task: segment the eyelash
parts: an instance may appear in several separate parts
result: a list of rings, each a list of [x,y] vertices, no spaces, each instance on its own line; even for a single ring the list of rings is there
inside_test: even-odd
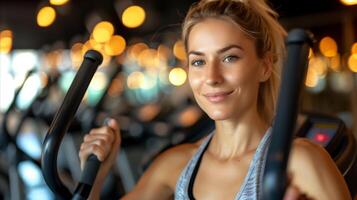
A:
[[[225,57],[224,57],[222,61],[225,62],[229,62],[227,63],[234,62],[240,58],[238,56],[230,55]],[[199,59],[197,60],[193,60],[191,63],[192,66],[200,66],[205,64],[205,61],[203,59]],[[199,65],[198,62],[201,62]],[[230,60],[227,60],[228,59]]]
[[[230,56],[226,56],[223,60],[224,63],[226,60],[227,59],[232,59],[234,60],[230,60],[226,62],[234,62],[239,59],[239,57],[232,55],[228,55]]]
[[[204,64],[195,64],[198,62],[203,62],[205,65],[205,61],[201,59],[197,60],[193,60],[191,63],[192,66],[199,66]]]

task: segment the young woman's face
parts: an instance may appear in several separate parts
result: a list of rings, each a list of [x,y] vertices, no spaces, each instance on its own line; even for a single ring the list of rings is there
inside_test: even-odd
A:
[[[228,20],[209,18],[193,26],[189,35],[187,43],[187,49],[189,72],[189,80],[195,99],[202,109],[214,120],[237,119],[249,110],[256,109],[257,96],[260,82],[267,80],[270,74],[270,66],[262,59],[258,58],[256,51],[254,40],[249,38],[240,30],[239,26]]]

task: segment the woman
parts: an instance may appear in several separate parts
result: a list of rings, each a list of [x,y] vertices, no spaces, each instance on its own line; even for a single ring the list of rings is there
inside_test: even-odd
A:
[[[194,144],[186,144],[175,147],[165,152],[157,158],[141,178],[135,188],[128,194],[123,199],[199,199],[261,199],[261,183],[267,149],[270,143],[271,126],[274,113],[280,70],[284,53],[284,40],[285,32],[276,19],[276,13],[269,8],[263,0],[202,0],[190,8],[183,25],[183,40],[186,46],[189,72],[189,82],[198,105],[215,121],[216,130],[205,138]],[[302,196],[322,200],[350,199],[348,190],[343,178],[329,156],[322,148],[303,139],[297,139],[293,144],[288,170],[292,177],[291,183],[285,195],[285,199],[302,199]],[[120,147],[120,138],[118,125],[113,119],[108,126],[92,130],[84,139],[80,152],[80,156],[82,165],[90,153],[95,153],[103,163],[91,195],[91,199],[98,199],[100,190],[104,179],[116,156]]]

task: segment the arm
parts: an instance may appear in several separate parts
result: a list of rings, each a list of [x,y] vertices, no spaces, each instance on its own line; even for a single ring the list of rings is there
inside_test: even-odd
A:
[[[294,141],[289,164],[289,170],[292,174],[292,185],[298,187],[300,191],[317,200],[333,200],[337,199],[342,200],[350,200],[351,198],[346,184],[336,165],[327,152],[323,148],[318,145],[313,143],[306,139],[298,139]]]
[[[156,199],[168,199],[173,195],[176,182],[183,168],[190,157],[187,153],[192,149],[190,145],[179,145],[161,154],[151,165],[146,171],[132,191],[122,198],[125,200],[134,200],[138,199],[143,200]],[[103,127],[91,130],[90,134],[86,135],[83,142],[79,153],[82,169],[87,158],[91,153],[95,154],[102,163],[92,190],[89,199],[99,199],[100,192],[105,178],[114,162],[119,151],[121,142],[118,124],[114,120],[110,120],[110,127]]]

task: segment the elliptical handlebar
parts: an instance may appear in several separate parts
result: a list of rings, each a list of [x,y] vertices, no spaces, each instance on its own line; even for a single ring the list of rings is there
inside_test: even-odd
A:
[[[299,99],[304,80],[307,70],[307,60],[309,52],[309,48],[314,42],[312,34],[308,33],[301,29],[294,29],[289,32],[286,42],[287,48],[287,58],[284,65],[280,90],[277,106],[277,110],[275,120],[273,124],[271,144],[268,151],[266,165],[264,170],[263,195],[262,199],[267,200],[280,200],[283,198],[287,184],[287,176],[286,172],[288,159],[293,138],[293,134],[295,127],[298,110]]]
[[[72,194],[66,186],[62,182],[59,177],[57,169],[57,157],[60,145],[65,133],[66,133],[71,122],[74,117],[77,110],[88,87],[91,80],[99,65],[102,63],[103,59],[102,55],[98,51],[90,50],[85,53],[83,61],[66,95],[49,128],[48,132],[44,141],[41,160],[43,176],[50,189],[59,197],[65,199],[72,199]]]

